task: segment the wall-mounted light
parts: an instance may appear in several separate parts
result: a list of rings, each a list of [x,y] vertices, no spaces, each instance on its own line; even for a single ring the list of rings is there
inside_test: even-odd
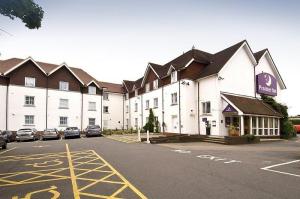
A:
[[[224,78],[220,76],[218,76],[218,80],[224,80]]]

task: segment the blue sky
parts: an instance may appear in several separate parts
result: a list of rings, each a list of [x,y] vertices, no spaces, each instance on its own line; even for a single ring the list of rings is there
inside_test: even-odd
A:
[[[196,48],[213,53],[223,49],[244,39],[248,41],[253,51],[269,48],[272,56],[288,88],[285,92],[286,100],[292,114],[300,114],[300,104],[297,99],[299,96],[297,82],[299,72],[297,59],[300,46],[300,27],[299,23],[300,15],[300,4],[296,1],[273,1],[269,0],[261,1],[256,0],[248,1],[227,0],[221,1],[195,1],[191,0],[173,1],[160,1],[154,0],[150,1],[134,0],[107,1],[97,0],[36,0],[43,8],[45,12],[42,28],[35,30],[29,30],[17,19],[13,21],[6,17],[0,15],[0,28],[4,29],[14,36],[9,36],[1,31],[0,40],[0,59],[15,57],[25,58],[31,55],[34,59],[58,64],[65,62],[71,66],[80,67],[84,69],[100,80],[120,83],[124,78],[134,80],[143,75],[148,62],[163,64],[195,46]]]

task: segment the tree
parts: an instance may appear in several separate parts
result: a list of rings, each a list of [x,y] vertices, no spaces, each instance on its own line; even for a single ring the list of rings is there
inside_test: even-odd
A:
[[[154,114],[152,109],[150,109],[149,114],[148,122],[146,123],[144,127],[143,127],[145,131],[154,132],[155,119]]]
[[[44,14],[42,7],[41,7],[32,0],[0,0],[0,14],[7,16],[12,19],[19,18],[26,24],[24,25],[30,29],[37,29],[41,27],[41,22],[43,18]]]
[[[271,106],[273,109],[282,114],[283,117],[280,121],[280,133],[281,137],[285,138],[289,138],[297,136],[296,135],[295,130],[292,123],[289,119],[288,111],[288,107],[277,102],[276,101],[276,100],[271,97],[269,97],[265,95],[261,95],[263,102]]]

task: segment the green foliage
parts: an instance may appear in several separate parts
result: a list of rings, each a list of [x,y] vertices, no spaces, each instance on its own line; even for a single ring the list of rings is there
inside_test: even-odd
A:
[[[106,129],[104,130],[103,131],[103,135],[116,135],[131,134],[136,134],[137,132],[137,131],[132,129],[124,130],[116,130]]]
[[[293,125],[300,125],[300,119],[290,119],[290,121],[291,121]]]
[[[296,133],[292,123],[289,119],[288,112],[288,107],[277,102],[272,97],[264,96],[266,95],[261,95],[262,100],[267,104],[270,105],[273,109],[282,114],[283,118],[281,119],[280,120],[280,133],[281,137],[286,139],[297,136],[296,135]]]
[[[155,122],[155,133],[160,133],[160,124],[158,120],[156,121]]]
[[[41,27],[41,22],[43,18],[44,12],[42,8],[32,0],[0,0],[0,14],[1,14],[8,17],[12,19],[19,18],[20,18],[27,28],[31,29],[37,29]]]
[[[251,134],[246,134],[248,135],[243,135],[243,137],[246,137],[248,142],[253,142],[256,138],[256,136]]]
[[[154,114],[152,109],[150,109],[149,113],[149,117],[148,121],[143,128],[145,131],[154,132],[155,118]]]

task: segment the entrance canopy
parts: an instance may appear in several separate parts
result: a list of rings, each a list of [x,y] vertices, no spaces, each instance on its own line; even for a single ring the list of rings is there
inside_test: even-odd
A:
[[[232,114],[234,113],[238,115],[257,115],[274,117],[281,118],[282,116],[281,114],[276,111],[270,106],[262,101],[256,98],[243,97],[239,96],[232,95],[226,94],[221,94],[222,98],[226,103],[226,105],[223,111],[224,114]]]

